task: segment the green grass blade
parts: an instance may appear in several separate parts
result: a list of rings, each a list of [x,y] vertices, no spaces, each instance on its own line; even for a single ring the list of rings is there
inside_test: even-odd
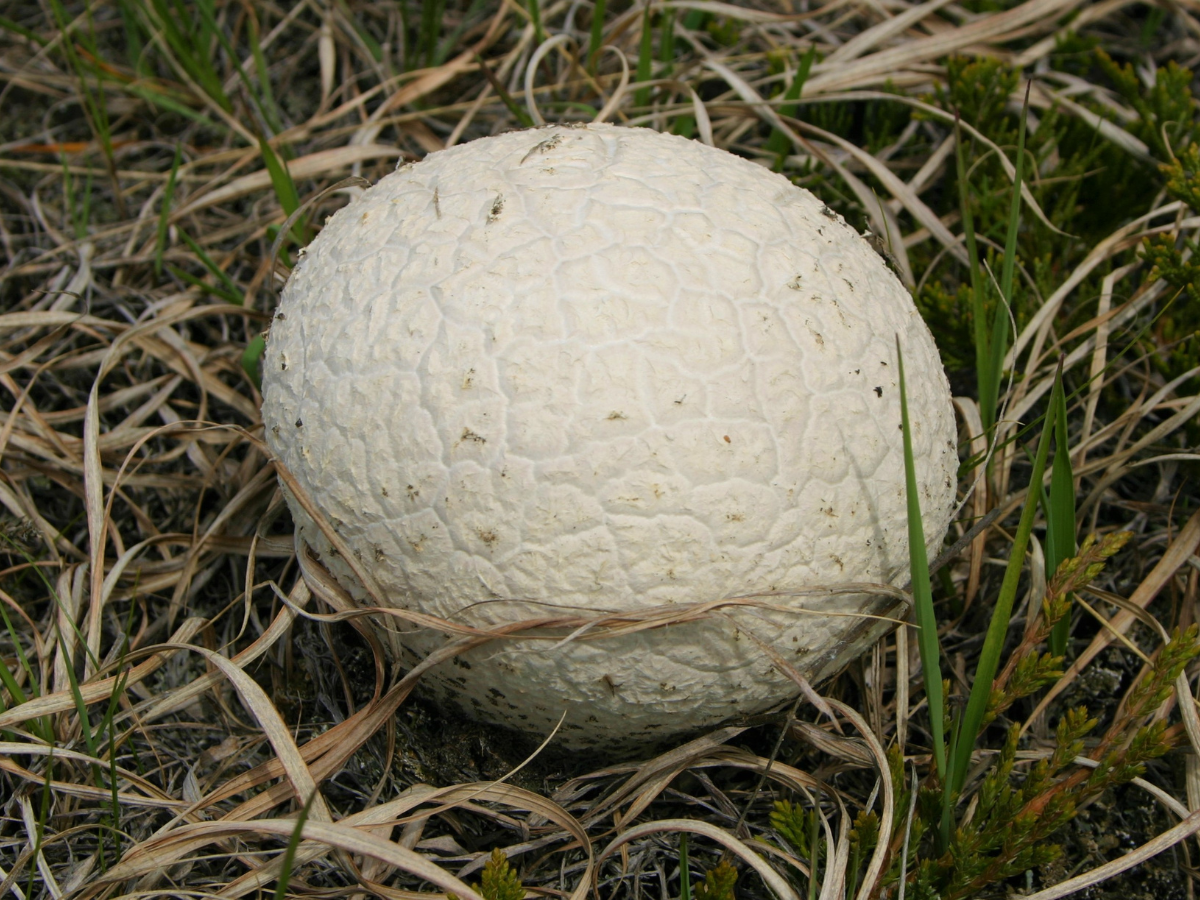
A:
[[[251,8],[248,23],[249,30],[248,37],[256,69],[259,105],[270,128],[277,134],[284,130],[281,114],[272,90],[269,72],[265,56],[262,50],[257,17]]]
[[[534,36],[535,44],[541,44],[545,39],[545,35],[542,24],[540,3],[539,0],[527,0],[530,21],[534,28]]]
[[[161,276],[163,255],[165,250],[169,223],[169,215],[182,157],[182,146],[177,142],[173,163],[164,192],[158,223],[155,254],[154,269],[156,276]]]
[[[303,828],[317,794],[315,789],[299,812],[296,824],[291,834],[282,860],[281,871],[274,896],[275,900],[286,900],[290,880],[296,854],[301,838]]]
[[[682,136],[691,140],[695,133],[696,123],[694,116],[687,114],[676,116],[670,129],[671,133]]]
[[[1047,459],[1053,420],[1047,416],[1039,441],[1030,480],[1031,492],[1025,504],[1011,550],[1003,581],[984,641],[954,754],[951,758],[947,785],[956,793],[961,789],[966,776],[975,742],[981,731],[1009,624],[1038,503],[1037,493],[1041,485]],[[1049,406],[1053,410],[1060,401],[1062,390],[1061,377],[1055,383]]]
[[[76,660],[66,648],[61,630],[55,625],[59,640],[63,647],[67,663],[65,667],[70,689],[79,719],[81,734],[88,749],[89,756],[98,759],[98,751],[94,733],[87,712],[87,708],[81,692],[75,668]],[[86,642],[79,652],[86,652]]]
[[[422,0],[419,39],[418,56],[427,68],[435,64],[438,39],[442,26],[444,11],[444,0]]]
[[[173,275],[186,283],[198,288],[204,292],[212,295],[231,303],[240,305],[242,301],[239,297],[232,295],[223,287],[211,284],[191,274],[179,267],[168,263],[165,268]]]
[[[14,649],[20,669],[24,672],[30,689],[35,697],[41,695],[36,675],[9,616],[5,604],[0,603],[0,617],[3,621],[11,643]],[[28,697],[17,683],[15,675],[4,665],[0,665],[0,680],[16,704],[26,703]],[[53,734],[49,717],[43,716],[31,722],[31,730],[48,743],[53,743]]]
[[[70,214],[77,239],[80,239],[78,218],[73,179],[66,154],[60,152],[59,159],[62,169],[63,196],[65,208]]]
[[[796,113],[796,103],[800,98],[806,81],[816,57],[815,45],[810,47],[801,59],[794,77],[783,97],[785,102],[778,110],[780,116],[787,118],[794,118]],[[791,141],[780,129],[773,129],[766,145],[768,151],[776,156],[775,171],[781,170],[787,154],[791,148]]]
[[[88,715],[87,706],[83,698],[75,668],[77,656],[73,657],[67,648],[61,631],[56,624],[55,629],[67,663],[65,667],[71,694],[74,702],[81,734],[88,751],[88,755],[94,760],[91,765],[93,784],[98,788],[103,786],[97,741]],[[97,858],[101,871],[107,870],[107,863],[104,847],[106,846],[101,834],[97,842]],[[76,628],[74,634],[82,643],[78,654],[88,654],[88,647]]]
[[[137,98],[171,112],[178,114],[210,128],[225,131],[229,130],[224,122],[216,122],[202,113],[190,108],[185,104],[162,92],[144,83],[129,83],[121,85],[121,89]]]
[[[940,667],[940,647],[934,610],[925,539],[920,508],[907,399],[903,354],[897,337],[903,442],[906,483],[907,511],[911,579],[919,651],[927,695],[935,762],[939,776],[945,784],[947,760],[944,729],[944,701],[942,677]]]
[[[16,631],[8,614],[5,604],[0,603],[0,617],[3,621],[11,643],[14,649],[20,668],[24,673],[34,697],[39,696],[38,683],[35,674]],[[0,679],[16,703],[21,704],[26,702],[28,698],[16,682],[15,678],[6,666],[0,666]]]
[[[594,74],[596,70],[596,63],[603,39],[603,30],[606,7],[606,0],[595,0],[593,7],[587,61],[588,70]]]
[[[110,814],[110,829],[114,844],[114,863],[120,860],[122,852],[120,824],[121,824],[117,769],[117,741],[114,722],[127,682],[129,670],[124,667],[131,642],[130,637],[133,627],[135,605],[131,603],[126,619],[117,669],[121,672],[113,691],[103,718],[98,730],[100,734],[107,734],[108,750],[108,771],[111,807]]]
[[[222,79],[213,66],[211,45],[213,36],[205,27],[203,8],[201,12],[199,35],[179,30],[177,23],[196,24],[195,10],[190,10],[177,0],[173,3],[168,0],[147,0],[141,5],[148,18],[153,11],[150,31],[160,30],[170,52],[170,58],[177,63],[202,90],[227,113],[233,113],[233,105],[224,89]],[[198,7],[207,6],[211,16],[211,0],[195,0]]]
[[[20,687],[15,677],[6,664],[0,662],[0,683],[9,694],[15,704],[19,705],[27,702],[27,697]]]
[[[1013,295],[1012,291],[1020,217],[1021,191],[1023,180],[1024,155],[1029,95],[1027,91],[1019,125],[1017,153],[1000,286],[1001,297],[996,305],[992,319],[991,340],[988,357],[989,373],[989,396],[985,399],[994,423],[999,413],[999,398],[1003,375],[1003,361],[1008,349],[1010,311],[1013,307]]]
[[[965,243],[968,259],[971,288],[971,305],[973,321],[978,395],[981,399],[981,418],[985,434],[995,425],[995,405],[989,403],[987,409],[983,408],[982,398],[991,398],[992,392],[989,376],[993,368],[988,358],[990,342],[987,325],[985,305],[985,284],[982,277],[970,200],[970,188],[966,167],[962,133],[959,119],[956,113],[955,124],[955,140],[956,170]]]
[[[661,77],[670,77],[673,73],[673,65],[675,54],[675,44],[674,29],[676,14],[675,9],[667,8],[660,13],[659,59],[664,65]]]
[[[265,140],[260,137],[259,141],[260,149],[276,195],[286,215],[290,216],[300,207],[298,193],[289,171]],[[306,241],[304,225],[298,221],[292,227],[291,235],[301,247]]]
[[[344,2],[338,0],[337,7],[353,30],[355,35],[370,55],[375,63],[381,63],[384,59],[383,48],[371,34],[369,30],[361,24]],[[442,59],[435,53],[431,63],[436,65],[441,63]],[[437,35],[435,32],[435,44]]]
[[[438,42],[434,60],[438,66],[444,63],[450,53],[458,44],[466,32],[477,24],[480,18],[490,12],[490,0],[472,0],[465,13],[459,16],[456,24],[452,24]]]
[[[48,45],[49,41],[27,28],[4,16],[0,16],[0,30],[8,31],[26,38],[36,43],[40,46],[44,47]]]
[[[949,849],[951,836],[954,824],[954,810],[956,795],[948,781],[953,777],[951,772],[948,777],[943,783],[941,802],[941,818],[939,823],[938,844],[939,850],[944,853]],[[952,765],[954,760],[957,756],[960,738],[962,733],[962,715],[957,713],[953,716],[948,751],[948,765]]]
[[[128,678],[128,671],[121,674],[115,686],[103,719],[97,731],[101,734],[106,734],[109,748],[108,761],[108,775],[110,791],[110,829],[114,845],[114,864],[120,859],[122,851],[120,827],[121,821],[117,771],[116,738],[114,726],[114,718]],[[121,665],[124,665],[125,648],[121,655]]]
[[[1029,90],[1027,89],[1019,125],[1015,170],[1000,288],[1005,301],[1011,305],[1012,299],[1012,287],[1015,269],[1016,247],[1020,216],[1021,192],[1024,161],[1024,154],[1029,101]]]
[[[138,20],[131,0],[116,0],[124,30],[126,56],[131,68],[140,75],[147,69],[143,55],[144,43],[142,29]]]
[[[221,269],[216,264],[196,241],[187,234],[181,228],[178,233],[204,266],[224,287],[223,294],[239,305],[243,304],[243,294],[235,282]]]
[[[1048,500],[1045,511],[1047,521],[1046,542],[1046,576],[1051,578],[1064,559],[1075,555],[1076,548],[1075,533],[1076,506],[1067,427],[1067,413],[1065,392],[1061,384],[1061,364],[1057,376],[1058,403],[1048,412],[1054,419],[1055,449]],[[1070,624],[1069,614],[1054,625],[1049,641],[1051,653],[1056,656],[1064,656],[1067,648]]]
[[[90,6],[85,7],[85,15],[89,28],[86,33],[81,29],[78,35],[72,33],[70,22],[60,0],[51,0],[50,5],[54,20],[61,33],[61,48],[78,81],[78,90],[85,118],[101,150],[113,189],[113,200],[120,218],[126,218],[127,212],[116,168],[107,103],[103,89],[104,74],[98,62],[99,57],[94,38]],[[79,234],[77,225],[77,239],[82,240],[85,235]],[[82,45],[76,49],[77,38]]]
[[[688,849],[688,836],[687,832],[682,832],[680,836],[679,861],[680,871],[680,900],[691,900],[690,875]]]
[[[527,111],[522,106],[518,104],[482,58],[476,53],[475,59],[492,88],[500,98],[510,113],[521,123],[522,127],[528,128],[533,126],[533,122]]]
[[[256,18],[252,13],[249,17],[249,41],[256,66],[258,86],[253,85],[240,61],[238,53],[215,18],[214,11],[208,2],[198,2],[196,5],[207,33],[216,39],[234,65],[238,77],[246,90],[246,94],[257,108],[274,133],[278,133],[284,129],[271,90],[266,63],[259,44]]]
[[[652,76],[653,48],[653,35],[651,9],[651,4],[647,1],[643,14],[638,63],[636,73],[636,82],[643,83],[650,80]],[[635,93],[634,105],[638,108],[643,108],[650,105],[650,87],[640,87]]]
[[[265,350],[265,338],[260,334],[250,340],[242,356],[241,363],[243,369],[261,392],[261,373],[259,364]]]

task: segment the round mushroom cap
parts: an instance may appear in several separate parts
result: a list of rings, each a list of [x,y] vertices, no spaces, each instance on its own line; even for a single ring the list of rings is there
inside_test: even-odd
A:
[[[903,584],[909,572],[897,346],[903,347],[920,499],[929,548],[939,547],[954,510],[958,459],[950,390],[932,337],[903,285],[864,239],[809,192],[752,162],[682,137],[607,125],[549,127],[476,140],[398,169],[334,215],[297,264],[286,286],[264,357],[263,414],[267,443],[323,525],[287,490],[299,537],[353,598],[482,628],[558,617],[562,624],[525,637],[496,639],[429,670],[422,682],[475,717],[545,734],[566,714],[561,737],[570,746],[638,744],[768,709],[797,691],[789,668],[813,682],[843,667],[906,614],[893,593],[829,590],[850,583]],[[447,642],[446,631],[385,616],[379,624],[397,650],[414,661]],[[631,613],[613,633],[611,614]],[[356,569],[374,585],[371,599]]]

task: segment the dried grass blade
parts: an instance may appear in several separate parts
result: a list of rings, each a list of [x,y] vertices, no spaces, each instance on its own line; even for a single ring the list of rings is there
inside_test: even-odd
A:
[[[1083,4],[1081,0],[1028,0],[1023,4],[1005,12],[981,17],[972,22],[923,39],[907,42],[898,47],[871,55],[847,66],[835,66],[824,63],[814,67],[817,74],[810,81],[811,93],[830,93],[860,85],[879,82],[911,65],[927,63],[973,45],[1006,42],[1010,36],[1038,22],[1048,22]]]
[[[610,814],[611,810],[631,797],[642,785],[659,777],[663,772],[681,770],[698,763],[703,759],[746,730],[744,727],[728,726],[688,742],[636,767],[631,777],[609,796],[595,804],[584,819],[585,823],[591,823]]]
[[[1153,219],[1176,214],[1184,207],[1176,201],[1164,205],[1123,226],[1094,246],[1085,258],[1072,271],[1070,275],[1038,309],[1030,318],[1010,349],[1004,363],[1004,368],[1014,368],[1014,362],[1031,341],[1035,342],[1027,368],[1028,374],[1039,364],[1040,348],[1045,339],[1045,335],[1063,303],[1073,290],[1081,284],[1093,270],[1111,258],[1126,241],[1146,228],[1149,222]]]
[[[270,624],[256,640],[231,659],[234,664],[243,669],[260,657],[288,632],[297,616],[295,610],[305,608],[312,597],[308,589],[302,580],[296,583],[289,595],[288,604],[281,607]],[[201,676],[164,696],[153,698],[134,710],[142,721],[151,722],[188,705],[197,697],[220,682],[220,673],[213,672]]]
[[[286,163],[286,168],[293,181],[319,177],[350,166],[357,162],[400,157],[403,153],[398,148],[377,144],[351,145],[315,152]],[[200,211],[272,187],[271,174],[265,169],[236,179],[221,187],[193,197],[186,205],[170,214],[170,221],[174,222]]]
[[[312,797],[311,818],[317,822],[332,822],[332,816],[318,790],[317,782],[314,778],[277,709],[265,692],[244,670],[224,656],[195,645],[178,645],[178,649],[183,649],[200,654],[226,677],[237,691],[247,709],[256,719],[270,743],[300,802],[305,803]]]
[[[226,898],[236,898],[263,888],[276,879],[282,868],[282,857],[276,857],[243,874],[221,888],[218,896]],[[348,826],[358,826],[391,821],[394,815],[371,818],[366,815],[401,802],[425,796],[436,790],[428,785],[419,784],[406,789],[399,798],[390,802],[341,819],[338,824]],[[294,865],[304,865],[322,857],[328,852],[327,848],[311,844],[302,844],[294,853]]]
[[[878,770],[883,794],[883,806],[880,817],[880,829],[878,841],[855,900],[867,900],[873,894],[877,881],[882,875],[890,844],[895,808],[895,798],[886,753],[878,737],[870,728],[867,722],[857,711],[838,700],[827,698],[828,702],[840,713],[851,721],[862,736],[871,752]]]
[[[1152,858],[1200,831],[1200,811],[1192,813],[1180,823],[1135,850],[1085,873],[1026,897],[1025,900],[1058,900],[1100,883]]]
[[[182,623],[166,644],[145,648],[130,654],[126,659],[149,653],[151,658],[127,671],[125,683],[126,687],[140,682],[160,668],[177,650],[169,645],[187,643],[209,623],[206,618],[190,617]],[[71,690],[64,690],[31,699],[0,713],[0,728],[13,727],[41,716],[69,711],[76,706]],[[105,679],[80,685],[80,694],[85,704],[89,705],[109,698],[120,677],[114,676]]]
[[[44,772],[34,772],[20,766],[7,757],[18,755],[52,756],[58,760],[69,759],[82,767],[93,766],[97,760],[86,754],[35,744],[0,743],[0,769],[21,778],[32,786],[48,786],[54,793],[106,803],[114,796],[108,787],[97,788],[89,785],[57,780],[48,780]],[[119,803],[123,806],[177,811],[187,806],[187,802],[169,797],[148,784],[136,774],[117,767],[116,772],[122,778],[138,784],[147,794],[138,794],[121,791],[117,795]]]
[[[967,263],[967,255],[959,241],[907,183],[897,176],[887,165],[865,150],[834,134],[804,122],[797,122],[799,129],[813,134],[843,150],[862,165],[884,185],[887,189],[946,249],[963,263]],[[898,229],[892,241],[893,253],[899,236]]]
[[[861,32],[829,54],[823,61],[825,66],[830,66],[847,63],[887,41],[948,4],[951,0],[928,0],[923,4],[911,6],[907,10]]]
[[[901,239],[899,227],[887,208],[879,202],[870,189],[838,162],[819,152],[805,141],[788,125],[779,116],[754,89],[730,69],[710,56],[704,65],[720,75],[758,115],[799,146],[806,147],[834,170],[852,189],[880,234],[887,241],[900,267],[902,280],[911,288],[915,283],[910,263]],[[846,150],[853,146],[828,132],[805,123],[796,123],[802,130],[812,132]],[[869,154],[855,148],[855,152],[870,158],[872,166],[881,167],[888,172],[892,182],[898,183],[900,192],[907,195],[913,194],[906,185]],[[948,235],[948,231],[930,211],[930,215],[938,228]],[[927,207],[917,198],[916,202],[928,212]],[[951,236],[950,244],[958,245]],[[885,182],[891,191],[892,184]],[[697,49],[703,47],[696,42]]]
[[[309,763],[313,776],[318,782],[332,776],[354,754],[364,741],[377,732],[410,694],[426,670],[476,646],[486,643],[487,639],[478,637],[451,641],[422,661],[375,703],[308,742],[300,749],[301,756]],[[272,760],[243,775],[235,777],[212,792],[204,801],[210,805],[285,774],[280,760]],[[290,785],[278,785],[251,798],[226,814],[225,820],[238,820],[258,817],[293,794]]]
[[[822,823],[826,832],[829,849],[826,853],[826,865],[820,893],[820,900],[841,900],[845,893],[846,885],[846,872],[849,862],[850,849],[849,844],[850,817],[840,796],[835,793],[834,797],[839,810],[837,839],[833,838],[826,818],[822,812]]]
[[[641,824],[628,829],[619,834],[596,858],[597,870],[605,859],[618,849],[631,841],[662,832],[686,832],[705,836],[737,855],[755,871],[779,900],[800,900],[797,894],[775,869],[743,842],[717,826],[701,821],[685,819],[664,819]]]
[[[192,852],[224,839],[256,834],[268,834],[287,839],[293,833],[297,822],[286,819],[268,819],[245,822],[225,821],[185,825],[166,835],[160,836],[131,850],[121,862],[92,882],[95,887],[148,874],[180,860]],[[465,900],[484,900],[471,887],[422,856],[374,834],[345,825],[308,820],[303,826],[302,836],[305,841],[317,841],[330,847],[373,858],[417,876]]]
[[[982,729],[986,710],[1007,632],[1036,510],[1038,505],[1034,497],[1028,497],[1010,551],[1004,578],[984,641],[960,730],[956,737],[953,755],[948,767],[946,802],[962,788],[969,768],[976,741]],[[1048,420],[1042,429],[1030,478],[1030,484],[1040,486],[1048,454],[1051,428]],[[1056,391],[1061,389],[1061,382],[1057,382]],[[1052,396],[1051,406],[1058,398]]]
[[[502,24],[511,11],[509,4],[501,4],[483,36],[473,45],[454,59],[432,69],[391,96],[371,114],[369,121],[376,122],[395,109],[407,105],[440,88],[462,73],[474,67],[477,56],[481,56],[500,34]]]

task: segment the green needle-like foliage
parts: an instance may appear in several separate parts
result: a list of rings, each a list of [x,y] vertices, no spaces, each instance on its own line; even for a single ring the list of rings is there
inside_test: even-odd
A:
[[[927,823],[939,821],[939,805],[932,790],[920,789],[910,835],[910,856],[906,870],[906,896],[924,900],[968,900],[984,889],[1056,859],[1062,851],[1051,839],[1085,802],[1144,773],[1145,762],[1163,755],[1178,741],[1180,731],[1153,717],[1173,691],[1174,680],[1200,652],[1200,629],[1195,626],[1175,634],[1154,659],[1149,670],[1130,691],[1123,709],[1096,745],[1085,751],[1085,738],[1095,730],[1098,721],[1081,707],[1068,710],[1056,725],[1053,750],[1022,773],[1016,765],[1020,726],[1009,725],[1003,746],[974,790],[976,801],[971,819],[954,827],[944,849],[926,856],[914,851],[928,830]],[[1061,675],[1055,668],[1062,660],[1036,651],[1068,608],[1064,597],[1087,586],[1130,538],[1129,532],[1087,538],[1077,555],[1063,560],[1050,582],[1040,613],[992,686],[987,722],[1002,714],[1016,700],[1031,694]],[[894,833],[901,835],[910,798],[898,750],[888,753],[898,810]],[[890,868],[883,882],[893,897],[900,875],[901,840],[893,837]],[[1096,763],[1093,767],[1075,763],[1086,753]]]
[[[940,650],[916,476],[909,417],[903,353],[897,337],[897,344],[906,486],[910,573],[918,644],[929,707],[934,756],[939,776],[944,782],[947,778],[947,756],[944,729],[944,699],[940,666]]]
[[[737,872],[733,865],[727,860],[722,860],[715,868],[706,873],[704,881],[697,884],[694,890],[694,897],[698,900],[735,900],[734,888],[737,880]]]
[[[795,805],[786,799],[775,803],[770,819],[773,828],[800,857],[807,859],[810,873],[808,880],[808,896],[814,896],[817,883],[817,872],[824,855],[824,845],[820,840],[820,824],[818,812]]]
[[[480,883],[474,886],[478,893],[487,900],[523,900],[525,891],[515,870],[513,869],[503,851],[498,847],[493,850],[483,870]]]
[[[1058,402],[1047,412],[1054,419],[1055,450],[1048,498],[1043,497],[1047,523],[1045,555],[1046,572],[1049,577],[1056,572],[1061,562],[1075,553],[1075,517],[1076,513],[1073,474],[1069,450],[1066,398],[1061,383],[1057,390]],[[1051,653],[1059,658],[1066,654],[1070,621],[1069,610],[1055,624],[1050,636]],[[1069,595],[1062,598],[1069,603]]]

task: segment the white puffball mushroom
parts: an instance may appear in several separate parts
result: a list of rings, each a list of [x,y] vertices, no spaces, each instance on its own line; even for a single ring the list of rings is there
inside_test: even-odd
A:
[[[494,641],[431,669],[422,682],[476,717],[545,735],[567,713],[560,739],[573,746],[632,744],[680,733],[769,708],[797,691],[760,642],[813,682],[829,676],[866,648],[905,613],[894,598],[874,593],[788,595],[803,588],[861,582],[903,584],[909,573],[896,337],[904,351],[920,499],[930,549],[941,544],[955,501],[956,429],[947,382],[936,347],[909,294],[864,239],[811,194],[757,164],[681,137],[605,124],[507,133],[437,152],[390,175],[334,215],[297,264],[286,286],[264,358],[263,415],[267,443],[391,605],[483,628],[526,619],[687,606],[756,594],[761,605],[725,607],[708,619],[614,636]],[[287,494],[301,538],[357,602],[371,602],[361,584],[293,495]],[[444,643],[445,634],[386,620],[414,660]]]

